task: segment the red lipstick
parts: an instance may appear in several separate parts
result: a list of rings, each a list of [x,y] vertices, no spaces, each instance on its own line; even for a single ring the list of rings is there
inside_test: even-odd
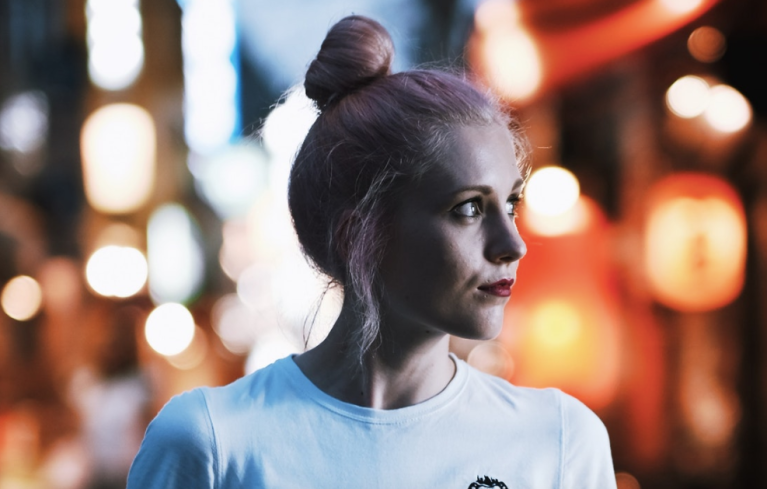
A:
[[[514,283],[514,279],[503,279],[496,282],[478,287],[481,291],[500,297],[509,297],[511,293],[511,288]]]

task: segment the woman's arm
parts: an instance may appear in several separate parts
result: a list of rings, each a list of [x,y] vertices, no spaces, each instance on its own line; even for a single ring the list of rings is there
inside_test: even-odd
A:
[[[199,389],[175,397],[167,403],[148,427],[142,445],[131,467],[128,479],[128,489],[212,489],[216,486],[217,456],[217,448],[204,396]]]

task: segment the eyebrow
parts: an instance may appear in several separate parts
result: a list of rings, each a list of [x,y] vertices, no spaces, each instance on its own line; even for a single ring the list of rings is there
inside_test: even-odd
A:
[[[452,192],[454,194],[470,191],[478,191],[484,195],[488,195],[493,193],[493,187],[486,185],[473,185],[459,188]],[[520,178],[514,184],[513,189],[518,190],[525,184],[525,180]]]

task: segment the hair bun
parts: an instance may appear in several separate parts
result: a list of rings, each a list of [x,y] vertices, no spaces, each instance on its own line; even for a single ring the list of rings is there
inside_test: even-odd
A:
[[[320,109],[324,109],[331,101],[344,95],[379,78],[390,74],[394,50],[393,43],[389,34],[381,24],[367,17],[354,15],[343,18],[331,28],[322,44],[319,52],[308,68],[304,84],[307,96],[315,101]]]

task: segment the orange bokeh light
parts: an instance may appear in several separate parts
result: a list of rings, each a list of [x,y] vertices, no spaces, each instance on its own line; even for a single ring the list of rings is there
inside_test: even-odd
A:
[[[729,303],[738,296],[743,286],[746,251],[746,224],[744,211],[738,194],[726,181],[714,176],[696,173],[678,173],[662,180],[650,188],[646,218],[644,242],[644,264],[650,290],[655,299],[667,306],[685,312],[698,312],[716,309]]]

